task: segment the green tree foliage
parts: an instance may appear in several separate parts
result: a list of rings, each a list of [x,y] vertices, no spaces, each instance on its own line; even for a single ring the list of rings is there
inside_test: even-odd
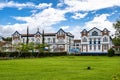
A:
[[[114,56],[114,50],[112,48],[108,50],[108,56],[110,57]]]
[[[46,47],[46,44],[36,44],[36,49],[40,52],[44,52],[44,47]]]
[[[115,37],[115,39],[114,37],[112,41],[115,46],[120,46],[120,38]]]
[[[113,26],[116,30],[116,36],[119,37],[120,37],[120,19],[116,21],[113,25]]]
[[[27,37],[26,44],[30,43],[29,42],[29,28],[27,26]]]
[[[3,40],[6,41],[12,41],[12,38],[11,37],[7,37],[7,38],[2,37]]]
[[[116,46],[120,46],[120,19],[116,21],[113,25],[113,26],[116,30],[115,34],[115,38],[112,39],[114,40],[112,40],[114,45]]]

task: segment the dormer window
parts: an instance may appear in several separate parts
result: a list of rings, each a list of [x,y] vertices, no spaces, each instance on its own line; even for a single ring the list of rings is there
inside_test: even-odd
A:
[[[97,31],[93,31],[95,32],[92,32],[92,36],[98,36],[98,32]]]

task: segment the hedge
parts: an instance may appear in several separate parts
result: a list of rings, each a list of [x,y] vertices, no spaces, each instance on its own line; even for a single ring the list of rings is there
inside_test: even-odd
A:
[[[63,56],[67,55],[67,52],[41,52],[43,53],[35,52],[0,52],[0,57],[25,57],[23,58],[28,57],[40,57],[53,56]]]

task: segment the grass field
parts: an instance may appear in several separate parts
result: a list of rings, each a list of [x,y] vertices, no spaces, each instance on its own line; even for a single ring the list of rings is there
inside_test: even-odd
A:
[[[62,56],[60,57],[48,57],[44,58],[30,59],[21,59],[5,60],[1,60],[0,63],[0,80],[113,80],[112,77],[120,78],[120,57],[116,57],[98,56]],[[85,69],[89,66],[91,67],[91,70],[89,70]],[[116,79],[119,80],[120,80],[120,79]]]

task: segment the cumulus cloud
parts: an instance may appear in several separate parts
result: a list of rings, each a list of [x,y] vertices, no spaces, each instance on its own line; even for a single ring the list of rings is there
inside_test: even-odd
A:
[[[51,8],[46,8],[48,9],[44,9],[43,11],[31,16],[27,17],[14,17],[16,20],[25,21],[25,22],[30,24],[31,25],[45,27],[46,26],[50,26],[54,24],[57,24],[58,22],[66,20],[65,15],[64,17],[65,12],[57,9]]]
[[[45,9],[41,12],[35,14],[27,17],[23,17],[19,16],[21,17],[16,17],[14,16],[13,18],[19,21],[23,21],[26,22],[21,24],[17,23],[12,25],[7,24],[9,25],[0,25],[4,28],[0,30],[0,33],[5,33],[2,35],[6,36],[4,35],[8,36],[8,35],[10,36],[13,32],[17,30],[21,33],[27,32],[26,31],[26,27],[29,26],[31,30],[29,30],[33,33],[35,33],[36,29],[39,28],[40,28],[40,30],[41,32],[44,28],[45,32],[55,32],[54,27],[51,26],[54,24],[56,24],[60,22],[61,21],[62,21],[66,20],[65,15],[64,17],[65,12],[58,9],[50,8],[46,8],[48,9]]]
[[[85,17],[88,13],[83,13],[85,14],[80,13],[76,13],[71,17],[74,19],[80,19]]]
[[[80,10],[85,11],[89,11],[101,9],[115,6],[120,6],[120,1],[118,0],[64,0],[64,4],[68,5],[69,7],[68,6],[67,10],[72,11],[79,11]]]
[[[84,28],[88,29],[88,30],[94,27],[98,27],[96,28],[103,30],[105,28],[107,28],[110,32],[111,30],[111,34],[114,34],[115,30],[113,27],[113,23],[108,20],[107,17],[111,15],[108,14],[104,14],[94,17],[94,19],[90,21],[85,23],[85,27]]]
[[[75,39],[80,39],[81,38],[81,34],[80,33],[84,28],[80,26],[74,26],[73,28],[69,30],[74,36]]]
[[[18,10],[20,10],[24,8],[32,8],[35,9],[33,8],[38,9],[44,9],[52,6],[52,3],[46,4],[48,3],[40,3],[39,5],[35,5],[35,4],[31,2],[23,3],[19,3],[12,1],[8,1],[10,2],[1,2],[0,5],[0,9],[2,9],[6,7],[10,7],[13,8],[11,7],[18,8]]]
[[[69,29],[69,26],[63,26],[60,28],[64,29],[62,30]]]
[[[53,8],[52,5],[52,3],[41,3],[37,5],[36,5],[33,3],[27,2],[29,3],[18,3],[13,1],[5,2],[6,3],[2,2],[0,4],[0,9],[2,9],[6,7],[14,7],[19,9],[20,10],[24,8],[32,8],[33,10],[31,11],[33,14],[29,16],[14,16],[13,18],[19,21],[23,21],[26,22],[21,24],[17,23],[12,25],[10,24],[4,25],[0,25],[0,34],[6,36],[11,35],[14,31],[18,30],[21,33],[25,33],[26,31],[26,27],[29,26],[30,28],[31,33],[35,33],[36,29],[39,27],[41,32],[44,28],[45,30],[45,32],[56,32],[54,27],[51,26],[60,22],[67,20],[65,16],[66,13],[72,13],[75,15],[71,16],[69,16],[75,19],[80,19],[85,17],[89,13],[83,13],[85,14],[79,13],[77,12],[82,11],[88,12],[91,11],[96,11],[100,9],[106,8],[114,6],[120,6],[120,1],[118,0],[61,0],[60,3],[57,4],[57,8]],[[75,25],[74,28],[71,28],[68,23],[68,26],[64,26],[60,27],[66,30],[69,30],[74,36],[75,34],[75,38],[80,38],[80,33],[83,28],[88,29],[88,30],[94,27],[96,27],[102,30],[104,28],[106,28],[112,32],[110,33],[114,33],[114,28],[113,30],[112,23],[106,18],[111,15],[107,14],[101,14],[103,15],[99,15],[93,18],[94,19],[90,21],[85,23],[84,27],[79,26]],[[64,9],[60,9],[58,8],[64,5],[67,5]],[[42,12],[37,13],[36,9],[44,9],[40,11]]]

